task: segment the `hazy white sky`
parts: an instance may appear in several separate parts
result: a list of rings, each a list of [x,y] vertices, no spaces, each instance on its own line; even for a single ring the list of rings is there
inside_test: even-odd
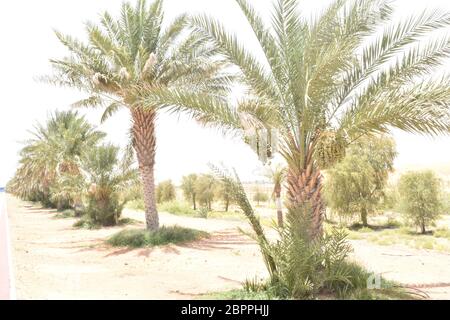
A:
[[[68,109],[71,103],[84,96],[76,91],[52,87],[35,81],[35,77],[50,73],[48,58],[64,56],[66,52],[56,39],[53,28],[80,38],[84,37],[83,21],[96,20],[99,13],[105,10],[116,12],[123,0],[25,0],[21,1],[5,0],[0,2],[0,37],[1,41],[0,60],[0,186],[4,185],[13,174],[17,164],[18,152],[22,146],[20,142],[29,137],[28,131],[36,121],[43,121],[51,110],[60,109]],[[156,178],[160,180],[171,178],[177,180],[183,175],[188,173],[207,170],[207,162],[221,162],[237,168],[243,179],[251,179],[261,165],[253,151],[238,139],[226,138],[215,130],[202,128],[193,121],[184,117],[176,118],[172,116],[162,115],[158,118],[157,131],[157,155]],[[183,12],[206,12],[221,19],[251,46],[253,42],[250,31],[233,0],[166,0],[165,6],[166,18],[170,19]],[[395,132],[399,154],[396,165],[433,164],[450,163],[450,137],[435,139]],[[397,8],[396,18],[401,18],[414,13],[418,14],[426,8],[440,8],[450,11],[450,0],[398,0],[394,2]],[[108,139],[117,144],[125,144],[129,123],[127,111],[122,111],[99,127],[108,133]],[[330,0],[303,0],[306,12],[323,7]],[[86,110],[81,112],[93,123],[99,125],[100,111]],[[268,13],[271,0],[253,0],[252,2],[264,13]]]

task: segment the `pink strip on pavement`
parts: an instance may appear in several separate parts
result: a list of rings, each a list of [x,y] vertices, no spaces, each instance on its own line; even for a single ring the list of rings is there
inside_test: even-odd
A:
[[[15,299],[14,283],[13,278],[11,264],[10,246],[9,235],[9,229],[8,218],[6,210],[6,198],[4,193],[0,193],[0,300],[8,300]]]

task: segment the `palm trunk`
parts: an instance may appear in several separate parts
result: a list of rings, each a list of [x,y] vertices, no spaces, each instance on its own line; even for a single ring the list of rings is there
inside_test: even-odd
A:
[[[295,168],[289,167],[287,179],[288,193],[288,197],[290,209],[294,212],[304,212],[296,210],[298,208],[307,208],[306,214],[308,215],[304,221],[308,221],[309,238],[312,239],[322,236],[323,232],[323,222],[326,208],[322,196],[323,178],[319,169],[315,167],[311,161],[303,168]]]
[[[275,198],[277,210],[277,219],[278,225],[279,227],[283,227],[283,216],[282,207],[281,196],[280,194],[276,194],[276,200]]]
[[[144,194],[143,195],[145,207],[145,212],[147,230],[154,231],[159,228],[159,219],[156,207],[154,172],[155,156],[156,146],[155,125],[156,111],[144,111],[140,109],[132,109],[132,115],[133,125],[132,129],[133,137],[133,145],[136,152],[142,181]]]

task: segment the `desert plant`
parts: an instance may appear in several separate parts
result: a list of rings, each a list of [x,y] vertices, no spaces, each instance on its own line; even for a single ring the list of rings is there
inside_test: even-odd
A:
[[[170,179],[159,183],[156,188],[156,199],[157,203],[162,203],[171,201],[175,199],[176,198],[176,194],[175,187]]]
[[[248,95],[239,101],[238,106],[230,106],[222,100],[212,101],[199,96],[172,96],[174,105],[181,106],[186,101],[196,107],[201,121],[241,133],[243,137],[258,137],[249,141],[264,160],[278,149],[287,163],[287,204],[294,213],[296,207],[311,202],[311,235],[314,239],[322,234],[325,209],[322,193],[323,179],[321,171],[331,167],[344,156],[346,147],[362,136],[389,132],[393,127],[409,132],[435,135],[450,132],[450,120],[448,76],[433,77],[434,73],[446,60],[450,53],[449,39],[446,35],[430,37],[434,30],[442,30],[450,25],[450,13],[436,10],[390,24],[393,8],[389,0],[334,1],[321,13],[310,20],[301,15],[297,0],[281,0],[274,2],[271,24],[266,24],[264,18],[245,0],[236,0],[253,30],[261,50],[240,42],[236,35],[229,33],[220,22],[206,15],[192,17],[191,22],[197,32],[209,38],[219,49],[222,55],[239,68],[241,84],[247,89]],[[261,60],[256,51],[264,53]]]
[[[192,201],[193,209],[194,210],[196,210],[196,193],[195,184],[197,179],[197,175],[195,174],[190,174],[182,177],[181,190],[182,188],[184,196],[187,202],[188,201]]]
[[[178,215],[187,215],[194,216],[197,212],[194,210],[186,203],[174,200],[172,201],[166,202],[159,204],[158,205],[158,210],[164,212],[166,212]]]
[[[359,214],[363,226],[368,226],[367,216],[377,209],[384,194],[384,190],[386,186],[389,174],[393,169],[393,164],[396,153],[394,140],[384,136],[378,137],[374,136],[360,139],[349,147],[344,158],[337,164],[332,169],[328,170],[325,186],[325,197],[332,210],[342,215],[350,215]]]
[[[88,153],[83,161],[83,169],[86,176],[89,187],[87,198],[88,203],[85,210],[86,214],[93,223],[105,226],[118,224],[123,209],[126,203],[131,199],[128,195],[127,190],[134,187],[138,183],[138,172],[134,165],[133,155],[126,152],[120,160],[119,155],[119,148],[110,144],[106,144],[93,149]]]
[[[422,234],[426,234],[426,228],[436,220],[441,212],[442,206],[440,199],[440,181],[432,171],[425,171],[421,172],[411,172],[403,174],[400,178],[398,185],[400,196],[401,206],[406,219],[410,221],[413,225],[419,227]]]
[[[176,226],[163,226],[158,231],[152,232],[147,230],[133,229],[127,229],[119,232],[110,237],[107,241],[111,246],[121,246],[137,248],[140,247],[144,247],[157,246],[169,244],[177,244],[195,241],[208,236],[207,232]]]
[[[347,260],[351,247],[346,240],[347,234],[342,230],[335,228],[323,237],[311,240],[310,232],[311,230],[308,212],[311,208],[296,207],[296,209],[305,211],[293,213],[288,210],[284,227],[277,228],[279,235],[278,240],[272,242],[268,240],[262,227],[252,208],[236,172],[233,176],[228,170],[212,166],[212,170],[220,180],[229,185],[235,200],[242,210],[249,221],[254,233],[252,235],[257,241],[260,247],[264,261],[270,276],[268,283],[246,285],[247,289],[251,287],[258,290],[264,290],[272,296],[284,299],[288,298],[293,299],[317,298],[321,294],[332,294],[338,297],[348,297],[356,295],[358,291],[367,293],[367,283],[370,273],[353,263]],[[390,289],[389,286],[383,285],[384,288]]]
[[[267,202],[269,198],[267,194],[263,192],[258,188],[256,188],[254,193],[253,196],[253,202],[254,200],[257,204],[258,207],[260,204],[260,202]]]
[[[215,190],[217,182],[213,176],[208,174],[201,174],[196,180],[195,185],[195,189],[199,203],[210,211],[212,210],[212,203],[214,199],[215,194]]]
[[[230,204],[233,202],[232,199],[231,190],[230,190],[228,185],[223,183],[220,182],[220,181],[216,183],[215,196],[218,199],[222,200],[222,201],[224,205],[224,212],[228,212]]]
[[[57,38],[70,51],[70,56],[62,59],[52,59],[51,63],[55,71],[53,75],[44,79],[52,84],[79,89],[87,93],[89,97],[74,104],[75,107],[105,107],[102,122],[122,108],[128,109],[131,115],[131,144],[136,152],[143,188],[147,229],[156,230],[160,224],[156,208],[154,172],[156,145],[155,124],[159,108],[172,107],[172,100],[164,98],[164,94],[175,91],[189,94],[220,95],[223,91],[227,92],[231,76],[217,73],[225,64],[221,58],[210,59],[217,51],[204,37],[192,33],[186,28],[187,16],[183,15],[168,23],[164,19],[163,0],[154,0],[149,6],[145,0],[138,0],[134,6],[127,2],[123,4],[118,18],[114,18],[106,12],[100,16],[100,24],[86,23],[88,40],[87,44],[56,31]],[[190,105],[184,105],[188,110]]]

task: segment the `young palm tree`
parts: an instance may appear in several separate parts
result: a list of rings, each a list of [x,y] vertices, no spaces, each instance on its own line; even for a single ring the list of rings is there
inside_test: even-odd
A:
[[[58,39],[70,50],[71,56],[60,60],[51,60],[56,74],[46,80],[58,85],[74,87],[90,94],[88,98],[73,104],[78,107],[105,107],[102,122],[124,106],[129,110],[132,120],[131,134],[132,146],[136,152],[143,185],[147,228],[151,230],[157,230],[159,223],[155,200],[154,172],[156,140],[155,133],[155,122],[159,108],[168,106],[163,99],[145,104],[146,110],[142,108],[146,96],[173,88],[191,93],[218,95],[223,91],[227,91],[232,76],[217,73],[225,64],[219,59],[210,60],[218,52],[205,37],[190,32],[185,27],[188,18],[184,15],[177,18],[163,30],[163,0],[155,0],[148,7],[145,0],[138,0],[135,8],[127,2],[122,5],[120,17],[114,20],[109,13],[102,14],[99,26],[87,23],[88,42],[86,44],[57,32]]]
[[[284,181],[286,173],[286,168],[278,164],[273,167],[269,167],[265,176],[271,180],[274,186],[273,188],[273,192],[272,196],[275,200],[277,208],[277,218],[278,226],[281,227],[283,226],[283,217],[282,206],[281,195],[282,185]]]
[[[92,149],[83,159],[82,167],[86,177],[87,184],[89,185],[87,214],[93,222],[103,225],[116,225],[119,221],[120,216],[125,205],[130,199],[130,195],[127,191],[135,186],[138,181],[138,172],[134,165],[134,159],[128,152],[120,160],[119,156],[119,148],[111,144],[107,144]]]
[[[255,128],[258,134],[267,128],[277,128],[279,151],[288,164],[287,180],[289,207],[305,213],[302,208],[308,207],[311,239],[321,235],[325,209],[322,197],[322,171],[344,156],[346,147],[361,136],[380,132],[384,133],[396,128],[409,132],[436,135],[450,132],[450,102],[449,76],[430,77],[450,54],[450,41],[448,36],[430,35],[433,31],[450,26],[450,14],[434,11],[391,24],[392,8],[388,0],[336,0],[320,14],[311,19],[301,17],[297,0],[277,0],[274,5],[271,24],[266,24],[263,19],[246,0],[236,0],[261,46],[257,50],[242,43],[219,22],[206,15],[195,17],[191,21],[197,33],[211,39],[219,49],[222,56],[239,68],[242,83],[248,90],[247,98],[236,107],[201,96],[167,93],[161,96],[181,110],[190,102],[192,114],[206,123],[218,124],[227,129],[237,129],[246,134],[249,128]],[[262,59],[256,56],[257,51],[263,53]]]

